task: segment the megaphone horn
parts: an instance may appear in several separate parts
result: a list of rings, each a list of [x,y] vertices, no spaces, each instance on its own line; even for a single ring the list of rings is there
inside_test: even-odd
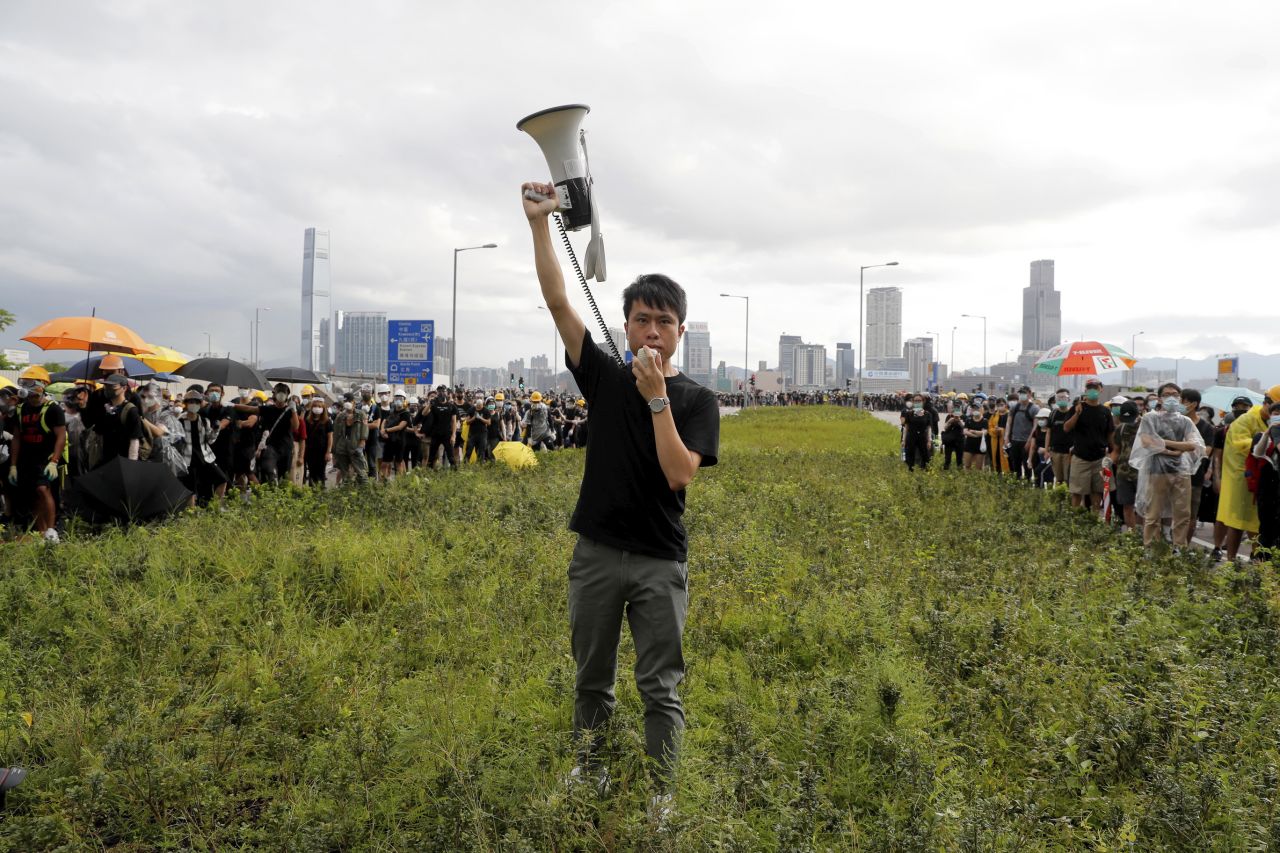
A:
[[[591,224],[590,189],[586,161],[580,146],[580,124],[590,109],[587,105],[575,104],[546,109],[527,116],[516,124],[517,129],[528,133],[538,144],[547,162],[557,194],[558,205],[568,230],[575,231]]]
[[[530,135],[540,147],[551,174],[563,228],[573,232],[591,225],[592,235],[586,253],[585,276],[602,282],[606,279],[603,240],[585,143],[580,124],[590,110],[589,105],[571,104],[538,111],[517,121],[517,129]],[[538,201],[544,200],[530,189],[525,196]]]

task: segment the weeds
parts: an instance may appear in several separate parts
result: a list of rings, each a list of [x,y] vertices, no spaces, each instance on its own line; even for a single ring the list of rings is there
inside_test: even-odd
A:
[[[260,492],[252,505],[191,513],[165,526],[73,536],[60,546],[0,545],[0,761],[33,768],[0,820],[0,849],[579,850],[849,850],[1267,849],[1280,843],[1276,581],[1267,566],[1212,570],[1187,558],[1143,559],[1140,547],[1065,506],[1061,497],[974,472],[908,474],[897,460],[893,430],[843,409],[751,411],[723,422],[722,465],[702,472],[690,491],[691,605],[686,637],[688,719],[673,834],[657,839],[647,821],[641,701],[629,676],[634,653],[624,638],[618,710],[605,750],[613,783],[607,795],[566,787],[573,677],[563,596],[572,536],[565,528],[580,478],[580,453],[549,454],[533,472],[495,468],[407,477],[384,489]]]

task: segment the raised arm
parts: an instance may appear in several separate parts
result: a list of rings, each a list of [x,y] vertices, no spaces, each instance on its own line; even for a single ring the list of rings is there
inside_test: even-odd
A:
[[[559,261],[556,257],[550,229],[549,216],[556,208],[555,189],[549,184],[530,182],[522,185],[521,191],[524,210],[532,231],[535,265],[544,302],[550,311],[570,359],[574,365],[579,365],[586,329],[582,319],[569,302]],[[523,192],[528,189],[551,198],[537,203],[523,197]]]

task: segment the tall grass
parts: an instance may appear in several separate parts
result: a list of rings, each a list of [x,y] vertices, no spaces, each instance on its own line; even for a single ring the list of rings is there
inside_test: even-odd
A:
[[[71,539],[60,546],[4,545],[0,558],[0,761],[33,769],[0,818],[0,849],[578,850],[585,849],[775,850],[1264,849],[1280,844],[1276,584],[1266,568],[1210,569],[1190,558],[1145,560],[1138,545],[1065,506],[1060,494],[1030,491],[984,474],[908,474],[897,460],[894,430],[842,409],[748,410],[723,422],[721,466],[701,472],[689,492],[691,604],[686,639],[686,733],[673,831],[658,837],[646,817],[641,704],[629,674],[634,651],[624,638],[618,714],[606,750],[615,785],[605,797],[566,786],[573,679],[566,624],[565,571],[574,537],[564,529],[581,473],[580,452],[551,453],[531,472],[488,468],[404,478],[390,487],[330,492],[261,491],[251,505],[191,513],[166,525]]]

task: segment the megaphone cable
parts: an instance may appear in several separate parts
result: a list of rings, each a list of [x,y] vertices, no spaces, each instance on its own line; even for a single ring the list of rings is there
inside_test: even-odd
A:
[[[625,366],[625,362],[622,357],[613,340],[606,323],[597,305],[586,278],[580,266],[573,247],[559,213],[552,213],[566,249],[571,263],[605,340],[612,355],[619,365]]]

